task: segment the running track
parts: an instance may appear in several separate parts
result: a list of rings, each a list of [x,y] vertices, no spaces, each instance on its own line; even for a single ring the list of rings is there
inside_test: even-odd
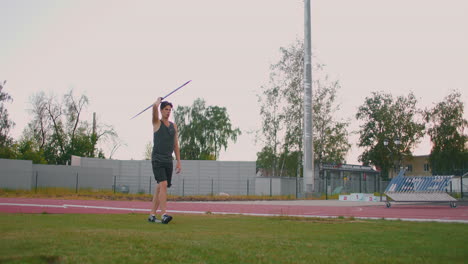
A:
[[[354,217],[358,219],[384,219],[392,220],[452,222],[468,223],[468,205],[458,203],[458,208],[451,208],[446,204],[393,204],[391,208],[387,208],[382,204],[373,204],[365,205],[361,203],[356,205],[348,202],[327,201],[311,203],[304,201],[280,202],[168,202],[168,212],[174,214],[204,214],[208,212],[215,214],[237,214],[263,216],[275,216],[282,215],[306,217]],[[0,198],[0,213],[42,213],[63,214],[67,213],[80,214],[92,214],[139,213],[148,214],[151,202],[131,201],[83,200],[32,199],[28,198]]]

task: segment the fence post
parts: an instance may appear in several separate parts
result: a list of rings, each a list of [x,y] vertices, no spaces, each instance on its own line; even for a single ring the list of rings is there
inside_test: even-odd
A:
[[[460,198],[463,199],[463,175],[461,175],[460,178],[460,191],[461,193]]]
[[[359,193],[362,193],[362,173],[360,173],[359,178]]]
[[[151,178],[153,177],[149,176],[149,193],[151,196],[151,183],[152,179]]]
[[[270,198],[272,195],[272,178],[270,178]]]
[[[298,175],[296,175],[295,182],[295,198],[298,199]]]
[[[182,179],[182,196],[184,196],[185,189],[184,186],[184,180],[186,179]]]
[[[211,196],[215,195],[214,194],[214,189],[213,191],[214,184],[214,180],[212,177],[211,182]]]
[[[325,180],[325,188],[326,200],[328,200],[328,179],[327,174],[328,173],[324,172]]]
[[[114,176],[114,180],[113,189],[114,195],[116,191],[116,176]]]
[[[36,171],[35,184],[35,193],[37,193],[38,179],[38,171]]]
[[[78,173],[76,173],[76,193],[78,193]]]
[[[374,192],[374,194],[377,190],[377,183],[378,179],[377,175],[375,175],[374,182],[374,190],[373,188]]]
[[[380,198],[380,202],[382,202],[382,198],[381,183],[381,174],[379,173],[378,185],[379,189]]]

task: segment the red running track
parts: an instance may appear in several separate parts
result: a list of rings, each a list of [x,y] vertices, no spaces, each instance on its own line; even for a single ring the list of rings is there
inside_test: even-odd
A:
[[[468,223],[468,206],[460,205],[456,208],[451,208],[447,205],[426,205],[422,204],[404,205],[397,205],[387,208],[383,205],[362,206],[284,205],[259,203],[213,202],[168,202],[168,213],[203,214],[209,212],[215,214],[242,214],[247,215],[270,216],[282,215],[308,217],[350,217],[372,219],[396,219],[412,221],[431,221]],[[15,198],[0,198],[0,212],[7,213],[42,213],[63,214],[67,213],[80,214],[89,214],[134,213],[149,213],[151,202],[130,201],[86,200],[67,200],[45,199]]]

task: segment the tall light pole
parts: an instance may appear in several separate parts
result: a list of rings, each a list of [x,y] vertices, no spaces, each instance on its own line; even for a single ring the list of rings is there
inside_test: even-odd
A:
[[[304,118],[303,125],[304,123],[303,134],[303,170],[304,192],[309,193],[314,191],[314,159],[313,154],[312,119],[312,69],[311,46],[311,27],[310,0],[305,0],[304,3],[304,76]]]

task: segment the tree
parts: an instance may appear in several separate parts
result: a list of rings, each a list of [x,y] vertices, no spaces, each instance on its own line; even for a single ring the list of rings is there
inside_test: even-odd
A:
[[[425,111],[425,118],[428,123],[428,133],[432,142],[432,147],[429,159],[433,174],[450,174],[461,175],[468,170],[468,150],[467,145],[468,137],[465,133],[465,130],[468,126],[468,121],[463,118],[464,108],[464,104],[461,100],[461,93],[454,91],[447,96],[433,108]]]
[[[272,171],[274,175],[286,175],[293,176],[299,174],[302,156],[303,142],[303,117],[304,113],[303,104],[303,42],[298,40],[288,48],[280,48],[281,56],[279,62],[270,66],[270,73],[269,86],[262,88],[262,92],[258,96],[261,107],[260,114],[262,118],[262,128],[257,139],[262,141],[264,145],[261,152],[257,153],[257,166]],[[313,88],[313,115],[314,119],[313,126],[314,133],[313,138],[316,163],[341,163],[350,147],[347,138],[348,134],[346,129],[349,123],[335,120],[334,115],[339,108],[335,103],[337,89],[340,87],[339,82],[330,80],[327,74],[323,73],[323,65],[315,64],[313,68],[314,73]]]
[[[257,153],[257,166],[264,168],[270,168],[275,176],[278,169],[278,155],[280,144],[280,136],[279,134],[282,128],[282,120],[285,118],[279,113],[281,97],[279,96],[280,86],[274,86],[269,89],[262,86],[264,97],[258,96],[258,100],[261,104],[260,109],[260,114],[262,117],[262,133],[264,136],[262,141],[264,146],[261,152]]]
[[[13,101],[12,97],[7,93],[3,90],[7,81],[2,81],[4,82],[0,82],[0,158],[14,158],[15,154],[12,148],[13,143],[14,143],[13,139],[9,135],[10,130],[14,127],[15,123],[9,119],[9,115],[4,103]]]
[[[222,148],[226,149],[229,140],[236,141],[241,132],[239,128],[232,128],[230,120],[226,108],[215,106],[210,106],[206,107],[203,99],[198,98],[194,102],[192,106],[178,106],[174,113],[176,123],[178,127],[180,149],[181,155],[181,159],[192,160],[215,160],[219,157],[219,153]]]
[[[150,141],[149,140],[145,146],[144,157],[145,160],[150,160],[152,159],[152,155],[153,143]]]
[[[413,93],[409,93],[406,97],[402,96],[398,96],[395,100],[391,94],[379,92],[373,92],[371,97],[366,97],[364,104],[360,106],[356,115],[356,119],[364,122],[360,125],[358,146],[364,148],[364,152],[360,155],[359,160],[365,165],[374,165],[382,169],[384,177],[388,175],[388,170],[394,166],[396,161],[398,168],[404,156],[411,157],[411,151],[421,139],[424,134],[425,127],[424,122],[418,120],[418,116],[422,116],[422,111],[416,108],[417,101]],[[399,139],[402,144],[395,144],[395,139]],[[387,147],[384,143],[385,139],[389,143]]]
[[[314,152],[316,156],[315,159],[319,164],[324,163],[345,163],[345,157],[351,146],[348,140],[348,135],[347,128],[350,122],[342,121],[336,121],[333,117],[335,113],[339,110],[339,106],[334,104],[336,97],[337,90],[341,87],[338,81],[329,81],[328,76],[324,76],[323,81],[319,79],[315,81],[316,87],[312,106],[313,110],[314,134]]]
[[[63,100],[58,100],[53,96],[47,96],[42,92],[33,95],[31,99],[32,108],[30,111],[33,118],[29,123],[23,134],[25,138],[33,139],[49,164],[68,164],[71,160],[71,155],[87,157],[104,157],[103,151],[97,147],[98,143],[107,139],[117,138],[117,134],[112,127],[100,123],[94,115],[92,125],[88,122],[83,120],[82,113],[89,103],[88,99],[84,94],[76,98],[71,90],[63,96]]]
[[[47,164],[47,161],[45,159],[44,155],[43,150],[40,149],[37,143],[34,139],[23,137],[13,146],[15,147],[16,155],[15,159],[24,160],[30,160],[35,164]]]

